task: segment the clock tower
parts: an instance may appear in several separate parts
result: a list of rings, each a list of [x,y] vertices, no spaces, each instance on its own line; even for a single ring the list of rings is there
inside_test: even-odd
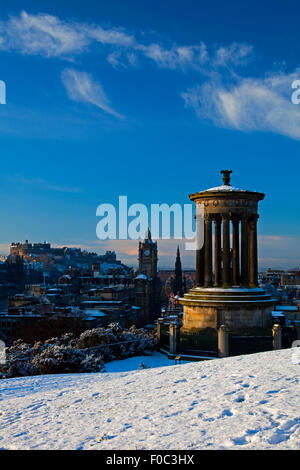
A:
[[[145,237],[145,239],[143,242],[139,242],[139,252],[138,256],[139,266],[139,273],[145,275],[149,278],[155,279],[157,275],[157,263],[158,259],[157,254],[157,242],[153,242],[151,238],[151,233],[149,229],[148,230]]]

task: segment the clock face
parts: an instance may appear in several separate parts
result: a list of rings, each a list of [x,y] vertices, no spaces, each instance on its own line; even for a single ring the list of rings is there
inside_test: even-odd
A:
[[[146,256],[149,256],[150,254],[150,252],[147,248],[144,252],[145,257]]]

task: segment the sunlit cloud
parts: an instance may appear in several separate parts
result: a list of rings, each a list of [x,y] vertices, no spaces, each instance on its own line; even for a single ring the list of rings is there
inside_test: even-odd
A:
[[[299,237],[294,237],[275,235],[259,235],[259,270],[269,268],[280,269],[290,269],[300,267]],[[56,248],[66,247],[73,248],[79,248],[84,251],[94,252],[99,254],[103,254],[107,251],[115,251],[119,260],[128,265],[137,268],[138,266],[138,240],[107,240],[103,241],[97,240],[88,240],[84,242],[74,240],[70,241],[62,240],[61,243],[52,243],[51,245]],[[158,269],[174,269],[176,256],[177,247],[179,244],[181,256],[182,266],[185,270],[195,269],[195,252],[185,250],[185,239],[179,240],[172,239],[168,240],[157,240],[158,246]],[[9,244],[0,244],[0,254],[7,254],[9,251]],[[274,256],[274,247],[276,247],[276,256]]]
[[[211,120],[216,126],[234,129],[247,132],[252,131],[261,131],[279,133],[298,140],[300,139],[300,107],[295,105],[291,101],[292,90],[291,83],[299,77],[300,70],[296,70],[294,73],[288,74],[279,73],[268,76],[262,79],[244,78],[239,78],[235,84],[227,86],[211,81],[204,84],[190,89],[181,94],[187,108],[193,108],[199,118]]]
[[[5,255],[9,254],[9,250],[10,244],[8,243],[0,243],[0,257],[1,255]],[[0,260],[1,261],[3,262],[3,260]]]

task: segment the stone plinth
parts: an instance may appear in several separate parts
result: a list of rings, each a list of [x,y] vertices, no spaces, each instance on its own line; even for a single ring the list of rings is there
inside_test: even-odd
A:
[[[213,328],[217,329],[224,324],[231,329],[258,328],[267,328],[272,326],[272,318],[271,313],[276,302],[263,289],[257,288],[233,288],[195,288],[190,290],[180,301],[184,308],[183,324],[181,330],[183,332],[200,330],[206,328]]]

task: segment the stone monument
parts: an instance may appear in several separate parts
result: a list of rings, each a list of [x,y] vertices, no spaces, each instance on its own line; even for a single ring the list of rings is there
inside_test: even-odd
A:
[[[204,216],[204,246],[196,251],[196,286],[181,298],[180,302],[184,308],[182,332],[192,332],[210,328],[218,329],[222,324],[232,330],[260,328],[268,328],[272,326],[272,320],[271,313],[276,302],[263,289],[258,287],[257,223],[258,219],[258,203],[266,196],[262,193],[235,188],[230,183],[231,170],[222,170],[224,185],[192,194],[188,197],[197,205],[201,205]],[[200,230],[198,219],[197,230]]]

